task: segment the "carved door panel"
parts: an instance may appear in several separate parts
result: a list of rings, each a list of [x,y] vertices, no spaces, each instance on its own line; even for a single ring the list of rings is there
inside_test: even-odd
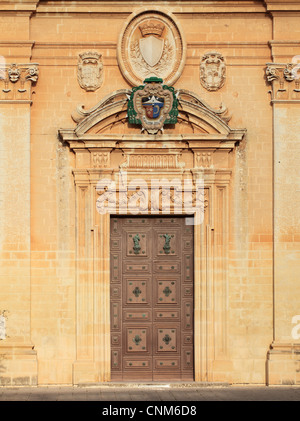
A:
[[[185,217],[112,217],[111,222],[111,363],[112,380],[137,380],[141,381],[170,380],[193,380],[193,226],[185,224]]]

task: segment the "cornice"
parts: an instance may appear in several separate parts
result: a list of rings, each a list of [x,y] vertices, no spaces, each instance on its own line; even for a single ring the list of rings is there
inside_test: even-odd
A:
[[[0,12],[32,12],[36,11],[37,6],[40,0],[24,0],[20,1],[14,0],[2,0],[0,4]]]
[[[204,0],[200,1],[194,0],[169,0],[168,2],[164,1],[155,1],[155,7],[168,7],[172,13],[184,14],[207,13],[237,13],[252,12],[265,13],[266,9],[263,0],[218,0],[210,1]],[[37,9],[37,13],[111,13],[109,14],[131,13],[134,8],[141,8],[141,1],[115,0],[93,1],[46,1],[40,0]],[[144,0],[142,3],[147,7],[154,4],[152,0]]]
[[[264,2],[266,6],[267,11],[274,13],[277,12],[292,12],[299,11],[300,13],[300,0],[264,0]]]
[[[277,13],[300,12],[300,0],[217,0],[210,1],[206,0],[199,1],[195,0],[168,0],[167,5],[173,13],[183,14],[208,13],[264,13],[267,11],[273,14]],[[53,1],[35,0],[2,0],[0,4],[0,12],[7,12],[68,13],[110,13],[114,14],[127,13],[131,13],[133,8],[140,7],[141,1],[118,0],[90,1],[81,0],[79,1],[65,1],[57,0]],[[155,1],[156,6],[166,7],[166,1]],[[145,6],[154,2],[150,0],[143,0]]]
[[[5,47],[33,47],[35,43],[35,41],[29,40],[12,40],[14,41],[6,40],[0,40],[0,47],[4,48]]]

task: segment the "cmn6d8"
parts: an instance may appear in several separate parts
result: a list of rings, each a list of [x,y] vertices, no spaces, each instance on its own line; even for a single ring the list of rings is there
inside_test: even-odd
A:
[[[163,405],[159,406],[154,405],[156,406],[148,406],[147,409],[147,415],[154,416],[160,415],[167,416],[171,415],[172,416],[181,416],[192,415],[196,415],[196,406],[184,406],[186,405],[181,406],[177,405],[178,406],[167,406]]]

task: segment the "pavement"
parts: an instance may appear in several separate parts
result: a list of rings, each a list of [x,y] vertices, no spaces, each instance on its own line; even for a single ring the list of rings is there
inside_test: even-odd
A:
[[[271,401],[275,402],[286,401],[300,401],[300,386],[236,386],[224,384],[202,384],[195,383],[171,384],[167,383],[155,384],[132,383],[128,384],[110,384],[85,385],[81,386],[41,386],[0,387],[0,402],[60,402],[64,401],[79,402],[101,402],[105,405],[120,402],[140,402],[147,406],[151,402],[168,402],[173,404],[186,402],[221,401]]]

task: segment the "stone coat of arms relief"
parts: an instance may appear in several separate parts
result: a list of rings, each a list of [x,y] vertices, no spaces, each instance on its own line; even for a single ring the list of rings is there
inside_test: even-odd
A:
[[[101,86],[103,79],[103,70],[102,55],[93,51],[89,51],[79,54],[77,72],[77,76],[78,82],[81,87],[82,88],[87,91],[95,91]]]
[[[185,43],[181,32],[173,17],[168,14],[161,11],[151,11],[144,10],[132,14],[125,23],[123,30],[120,35],[118,46],[118,60],[120,68],[124,76],[132,86],[139,86],[146,78],[153,77],[162,78],[166,84],[171,85],[178,79],[184,67],[186,50]]]
[[[148,66],[153,67],[158,64],[161,58],[164,51],[164,40],[162,37],[163,32],[166,26],[154,21],[149,21],[139,27],[139,28],[143,37],[139,39],[139,49],[142,56]]]
[[[226,67],[224,58],[221,53],[215,51],[211,51],[204,54],[201,61],[200,68],[200,80],[203,87],[209,91],[215,91],[223,87],[225,82],[226,76]]]

